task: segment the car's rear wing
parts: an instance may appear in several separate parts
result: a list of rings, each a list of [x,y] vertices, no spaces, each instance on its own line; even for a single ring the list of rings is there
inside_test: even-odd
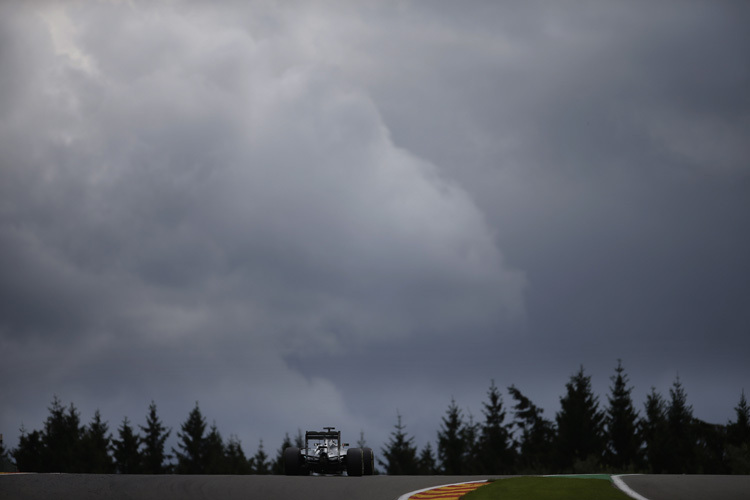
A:
[[[341,436],[341,431],[334,431],[333,428],[326,428],[326,431],[306,431],[305,436],[306,441],[311,440],[337,440],[340,444]]]

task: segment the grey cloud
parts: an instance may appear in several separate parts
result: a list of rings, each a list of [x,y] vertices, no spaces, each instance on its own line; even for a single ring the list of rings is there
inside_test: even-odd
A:
[[[272,424],[277,433],[302,425],[294,409],[305,408],[311,419],[355,421],[338,381],[300,374],[285,363],[283,354],[340,353],[378,340],[451,336],[455,328],[489,329],[524,318],[524,274],[506,265],[484,217],[466,191],[441,175],[435,166],[393,143],[387,127],[368,94],[329,75],[325,63],[269,60],[288,52],[272,52],[240,32],[223,33],[199,18],[158,6],[146,16],[136,7],[98,5],[91,8],[74,6],[40,16],[24,11],[19,18],[35,29],[12,34],[33,47],[30,63],[15,51],[3,57],[10,70],[29,63],[37,75],[9,101],[2,130],[2,244],[3,348],[15,360],[3,369],[24,372],[24,385],[7,391],[21,409],[3,416],[3,426],[18,426],[14,418],[41,413],[44,401],[32,412],[28,395],[71,397],[85,412],[96,404],[109,414],[128,413],[144,400],[165,398],[166,412],[177,423],[176,409],[200,399],[219,411],[238,433],[258,438],[257,421]]]
[[[748,13],[737,5],[717,7],[706,3],[645,5],[600,4],[583,12],[575,3],[558,7],[538,4],[512,9],[485,6],[453,12],[416,7],[405,12],[387,9],[365,15],[356,8],[316,24],[299,20],[300,27],[320,26],[315,33],[317,57],[339,63],[343,74],[370,91],[392,133],[394,142],[424,157],[468,190],[486,215],[509,263],[524,270],[528,279],[526,340],[481,341],[483,348],[513,353],[518,359],[468,361],[437,355],[441,366],[456,366],[446,374],[425,367],[435,385],[446,388],[462,374],[473,381],[504,373],[510,382],[533,381],[532,395],[560,391],[549,387],[580,363],[596,367],[605,392],[608,367],[618,356],[630,361],[640,387],[668,385],[675,375],[741,361],[734,353],[746,350],[747,313],[738,304],[747,293],[748,214],[746,141],[748,109],[743,89],[749,84],[745,53],[750,44],[741,25]],[[723,387],[704,397],[699,409],[704,415],[716,414],[737,396],[716,373],[690,382]],[[456,352],[454,343],[433,345],[432,353]],[[336,42],[360,27],[363,35],[344,45]],[[407,354],[418,357],[424,346],[400,345]],[[394,364],[397,374],[409,371],[407,362]],[[384,347],[376,352],[390,361],[393,353]],[[547,408],[555,408],[556,397],[546,397]],[[319,372],[300,361],[300,369]]]

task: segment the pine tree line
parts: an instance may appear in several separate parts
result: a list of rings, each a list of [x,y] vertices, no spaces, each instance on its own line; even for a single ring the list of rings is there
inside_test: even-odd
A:
[[[406,431],[400,413],[389,441],[382,449],[379,463],[387,474],[434,474],[461,475],[619,472],[731,474],[750,474],[750,410],[743,390],[736,411],[736,420],[726,425],[709,424],[694,417],[679,377],[672,384],[667,401],[652,387],[641,414],[635,408],[624,369],[618,361],[604,408],[592,391],[591,380],[582,367],[565,384],[566,392],[560,399],[560,409],[552,420],[514,385],[507,388],[513,401],[512,418],[506,421],[507,414],[500,391],[492,381],[482,408],[483,420],[476,423],[471,415],[466,419],[454,399],[450,402],[437,433],[437,452],[429,442],[420,452]]]
[[[582,367],[570,377],[560,401],[560,409],[552,420],[513,384],[506,389],[514,404],[507,410],[500,391],[492,380],[479,422],[470,413],[467,418],[453,398],[441,421],[434,448],[429,442],[419,451],[407,432],[400,412],[389,440],[382,448],[377,460],[385,474],[526,474],[580,472],[616,472],[750,474],[750,410],[743,391],[735,410],[737,418],[726,425],[709,424],[694,417],[679,377],[673,382],[667,400],[652,387],[641,412],[635,409],[624,368],[618,360],[606,404],[602,406],[592,390],[591,380]],[[303,437],[299,429],[293,440],[287,433],[275,457],[269,457],[261,440],[254,456],[247,458],[236,435],[224,440],[214,422],[209,428],[197,402],[177,433],[177,449],[166,450],[166,441],[173,431],[161,424],[154,401],[150,404],[144,425],[133,426],[125,416],[114,437],[97,410],[89,425],[82,425],[78,411],[72,403],[66,408],[55,396],[42,430],[27,431],[22,428],[18,447],[9,451],[0,444],[0,463],[3,469],[42,472],[177,474],[283,474],[283,450],[290,446],[302,447]],[[359,444],[365,445],[363,432]]]
[[[209,428],[197,402],[177,434],[179,446],[170,453],[166,450],[166,441],[172,430],[164,426],[158,416],[156,404],[150,403],[145,425],[135,429],[126,416],[117,430],[118,436],[113,438],[98,409],[89,425],[82,425],[79,412],[72,403],[66,409],[58,397],[54,396],[43,430],[28,431],[22,428],[18,447],[9,453],[4,449],[0,449],[0,458],[4,458],[4,469],[40,472],[153,474],[177,473],[182,474],[261,474],[282,473],[281,460],[272,461],[265,452],[262,440],[254,457],[247,458],[238,439],[234,435],[225,441],[214,424]]]

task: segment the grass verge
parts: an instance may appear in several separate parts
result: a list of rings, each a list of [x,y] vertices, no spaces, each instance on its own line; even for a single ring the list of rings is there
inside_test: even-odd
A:
[[[620,490],[616,488],[608,478],[539,477],[518,477],[497,480],[463,496],[463,500],[605,500],[633,500]]]

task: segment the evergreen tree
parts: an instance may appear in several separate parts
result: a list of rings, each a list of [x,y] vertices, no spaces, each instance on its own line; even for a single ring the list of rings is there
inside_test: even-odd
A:
[[[123,474],[136,474],[141,473],[141,456],[139,449],[141,439],[139,435],[135,433],[127,417],[124,418],[118,430],[119,439],[112,439],[112,443],[116,472]]]
[[[367,443],[364,436],[364,432],[362,429],[360,432],[360,437],[355,445],[359,448],[363,448],[367,447]]]
[[[489,474],[509,474],[513,469],[514,456],[510,441],[510,433],[508,428],[504,423],[506,413],[504,409],[501,395],[493,380],[488,393],[488,401],[483,403],[484,423],[482,427],[478,455],[482,465],[481,472]]]
[[[737,407],[735,407],[736,416],[736,420],[728,424],[727,429],[727,438],[726,457],[729,471],[734,474],[750,474],[750,410],[743,390]]]
[[[5,472],[16,472],[16,467],[11,458],[9,450],[5,447],[2,434],[0,434],[0,473]]]
[[[514,426],[521,432],[520,439],[515,439],[514,444],[519,452],[517,462],[518,472],[525,473],[539,473],[552,472],[552,456],[553,450],[552,445],[555,435],[555,429],[552,422],[543,417],[543,410],[535,405],[514,386],[509,386],[508,391],[516,402],[514,406]]]
[[[619,359],[615,375],[611,377],[613,385],[610,389],[611,393],[608,397],[609,406],[606,413],[606,463],[619,471],[634,470],[640,466],[640,457],[641,441],[639,437],[637,427],[638,417],[631,398],[632,387],[628,387],[628,378]]]
[[[277,453],[276,459],[273,463],[272,468],[272,473],[281,475],[285,473],[284,454],[284,450],[292,446],[292,442],[290,437],[287,432]]]
[[[484,470],[480,456],[480,438],[481,428],[480,424],[475,422],[473,415],[469,410],[468,419],[461,430],[464,442],[464,450],[463,473],[472,475],[481,474]]]
[[[419,454],[418,463],[418,474],[423,475],[433,475],[438,473],[437,463],[435,457],[431,444],[428,442]]]
[[[665,472],[667,464],[667,456],[668,452],[666,435],[667,431],[666,406],[662,396],[656,392],[656,388],[652,387],[645,403],[645,416],[640,422],[641,433],[645,446],[645,451],[646,459],[650,472],[656,474]]]
[[[695,473],[695,447],[692,408],[687,402],[686,394],[678,376],[670,389],[670,403],[667,409],[667,447],[671,451],[667,456],[667,473]]]
[[[250,474],[252,471],[250,463],[247,459],[241,446],[240,440],[235,436],[230,436],[225,448],[226,450],[226,473],[238,475],[243,474]],[[278,473],[275,470],[274,473]]]
[[[163,426],[157,414],[157,409],[156,404],[152,401],[150,405],[145,426],[139,426],[144,435],[142,441],[143,445],[142,456],[142,472],[148,474],[163,474],[169,471],[169,466],[164,463],[172,457],[164,452],[165,442],[172,431]]]
[[[464,473],[466,447],[463,418],[462,413],[456,404],[453,398],[449,407],[446,412],[446,416],[442,418],[441,428],[438,433],[438,458],[440,462],[441,470],[443,474],[452,475],[459,475]]]
[[[397,412],[397,422],[386,447],[381,449],[381,455],[385,460],[378,458],[378,462],[385,468],[385,473],[389,475],[410,475],[417,474],[418,470],[418,465],[416,455],[417,450],[413,443],[413,437],[407,437],[401,415]]]
[[[221,436],[215,423],[213,423],[205,440],[205,454],[203,460],[205,474],[226,474],[225,459],[226,450]]]
[[[252,460],[253,466],[253,474],[265,475],[271,473],[271,465],[268,459],[268,457],[264,450],[263,442],[264,441],[260,440],[258,449]]]
[[[20,429],[21,434],[18,447],[11,453],[20,472],[40,472],[44,470],[45,466],[44,462],[46,454],[44,439],[42,432],[35,430],[28,434],[23,426]]]
[[[181,431],[177,435],[179,439],[178,446],[182,452],[172,449],[178,461],[175,471],[179,474],[202,474],[205,472],[206,440],[205,434],[206,428],[206,421],[201,412],[197,401],[194,408],[190,413],[188,418],[181,426]]]
[[[298,429],[297,435],[295,437],[294,442],[294,446],[300,449],[304,447],[304,443],[305,443],[303,434],[301,430],[302,429]]]
[[[728,435],[728,440],[729,444],[737,446],[748,445],[750,446],[750,409],[743,390],[738,404],[735,408],[736,418],[735,422],[730,422],[727,429]]]
[[[727,474],[729,471],[726,458],[726,427],[722,425],[708,423],[694,418],[691,423],[691,432],[693,436],[693,444],[695,456],[695,461],[693,467],[693,472],[700,474]]]
[[[582,365],[578,372],[574,374],[566,385],[566,395],[560,398],[561,409],[556,416],[558,434],[557,439],[558,465],[564,470],[574,471],[576,462],[584,462],[591,465],[600,464],[604,449],[603,430],[604,414],[598,410],[598,398],[594,396],[591,387],[591,377],[584,374]]]
[[[100,412],[97,409],[94,416],[88,427],[84,430],[81,442],[81,467],[80,472],[99,474],[106,474],[115,472],[115,466],[111,455],[109,454],[111,441],[111,437],[108,433],[108,427],[107,423],[102,421]]]
[[[80,423],[80,414],[71,402],[67,412],[56,395],[49,410],[50,414],[45,422],[43,439],[44,451],[42,462],[42,469],[38,472],[66,472],[70,473],[81,472],[81,444],[83,429]]]

